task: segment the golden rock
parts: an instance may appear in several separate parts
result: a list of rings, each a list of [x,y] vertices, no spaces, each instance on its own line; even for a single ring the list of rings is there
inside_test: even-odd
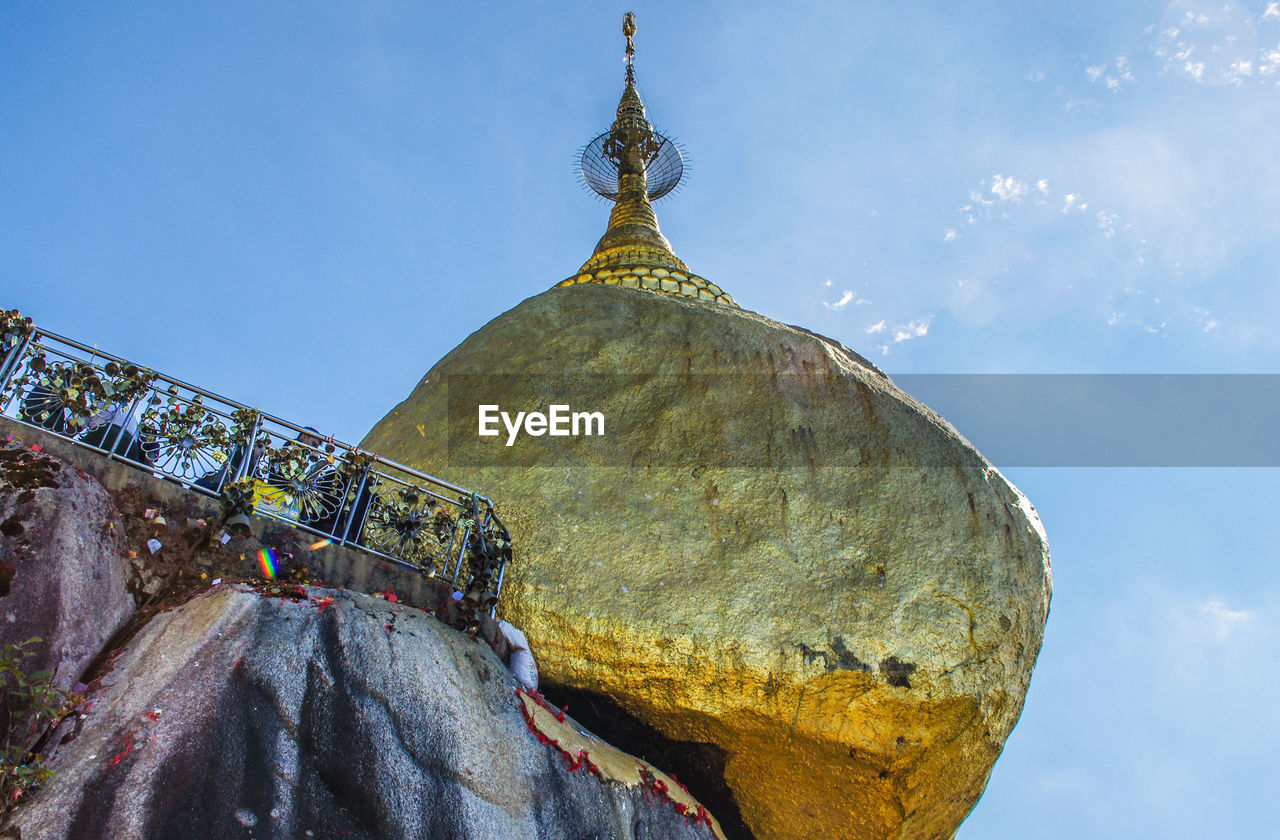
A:
[[[1051,584],[1045,535],[1032,505],[949,425],[840,343],[735,307],[589,282],[556,288],[525,301],[478,330],[433,367],[409,397],[371,431],[362,446],[429,472],[459,475],[495,500],[516,541],[501,600],[504,616],[529,633],[545,682],[605,696],[674,740],[715,744],[725,752],[724,778],[748,830],[758,840],[833,838],[949,838],[980,796],[995,760],[1020,712],[1047,616]],[[605,415],[604,436],[479,437],[476,405],[498,403],[504,411],[544,411],[558,402]]]

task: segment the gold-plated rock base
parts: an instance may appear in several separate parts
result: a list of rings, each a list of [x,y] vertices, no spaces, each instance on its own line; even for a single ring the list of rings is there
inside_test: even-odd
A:
[[[1021,708],[1047,618],[1050,583],[1045,535],[1029,502],[945,422],[840,343],[736,308],[606,286],[594,280],[533,296],[476,332],[433,367],[409,397],[374,428],[361,446],[428,472],[446,470],[495,499],[516,543],[501,597],[504,616],[527,632],[545,682],[604,695],[673,740],[715,744],[725,754],[724,779],[756,840],[948,840],[977,800]],[[475,402],[501,402],[503,411],[545,411],[549,402],[563,402],[566,379],[583,388],[572,409],[604,413],[604,437],[478,438]],[[701,461],[694,453],[708,440],[734,455]],[[500,396],[487,391],[494,374],[506,373]]]

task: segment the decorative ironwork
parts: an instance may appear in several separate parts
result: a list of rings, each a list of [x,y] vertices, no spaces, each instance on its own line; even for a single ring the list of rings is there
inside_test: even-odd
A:
[[[50,361],[45,353],[30,346],[25,370],[9,382],[12,388],[23,392],[20,410],[21,419],[50,431],[75,434],[107,424],[123,407],[128,406],[151,385],[156,375],[128,363],[110,362],[100,369],[88,362],[69,359]]]
[[[140,426],[141,448],[155,469],[178,478],[188,480],[200,479],[218,472],[230,458],[231,438],[228,428],[219,417],[203,405],[203,397],[197,394],[188,401],[181,401],[177,385],[170,385],[164,400],[159,393],[153,393]]]
[[[465,592],[480,587],[470,603],[477,610],[487,603],[492,614],[509,553],[509,535],[494,512],[492,502],[465,489],[182,382],[38,328],[13,310],[0,312],[0,413],[101,453],[110,458],[222,501],[225,528],[232,533],[248,533],[253,516],[273,518],[422,573],[438,574]],[[493,554],[493,547],[505,545],[507,554]]]
[[[476,626],[483,611],[493,614],[499,596],[505,567],[511,556],[510,534],[501,524],[495,522],[481,511],[477,498],[473,495],[469,501],[473,516],[468,520],[466,553],[471,574],[464,591],[462,606],[467,628]]]
[[[342,502],[345,486],[334,465],[335,461],[332,455],[325,455],[304,444],[289,442],[279,449],[269,449],[259,462],[258,475],[268,487],[260,494],[263,501],[277,506],[286,511],[292,509],[299,522],[315,523],[334,518]]]
[[[437,499],[411,487],[394,487],[375,494],[364,525],[364,537],[366,544],[380,551],[401,558],[428,572],[436,572],[448,562],[445,553],[458,526],[458,517],[445,511]]]

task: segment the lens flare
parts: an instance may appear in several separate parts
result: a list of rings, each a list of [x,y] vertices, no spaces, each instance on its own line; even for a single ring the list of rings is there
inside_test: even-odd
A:
[[[263,548],[258,553],[258,558],[264,576],[269,579],[273,579],[277,575],[278,563],[274,550],[267,548]]]

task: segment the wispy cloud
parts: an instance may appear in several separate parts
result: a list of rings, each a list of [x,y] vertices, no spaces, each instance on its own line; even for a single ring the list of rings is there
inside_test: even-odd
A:
[[[1227,642],[1236,634],[1245,630],[1254,621],[1255,615],[1252,611],[1231,609],[1219,599],[1211,599],[1199,605],[1196,616],[1192,617],[1189,622],[1192,630],[1205,640],[1220,644]]]
[[[1212,313],[1204,307],[1196,306],[1193,310],[1197,318],[1202,331],[1208,333],[1220,325],[1219,321],[1212,317]]]
[[[943,237],[943,242],[951,242],[960,238],[959,227],[976,225],[982,221],[993,219],[1013,219],[1016,212],[1044,212],[1040,208],[1048,207],[1052,192],[1048,178],[1030,179],[996,173],[990,180],[984,179],[979,183],[979,189],[970,191],[969,202],[959,208],[963,223],[956,228],[947,228]],[[1105,238],[1111,238],[1121,226],[1119,213],[1099,209],[1094,216],[1098,229]],[[1069,192],[1062,196],[1061,214],[1068,215],[1085,210],[1090,206],[1079,192]],[[1022,200],[1034,196],[1034,202]],[[1042,217],[1046,223],[1049,217]]]
[[[1228,2],[1220,5],[1207,3],[1203,8],[1186,10],[1176,22],[1159,30],[1151,47],[1152,54],[1162,62],[1161,72],[1185,78],[1199,84],[1242,86],[1251,81],[1262,81],[1275,74],[1280,64],[1280,44],[1274,47],[1268,42],[1273,36],[1280,40],[1275,24],[1280,22],[1280,3],[1270,2],[1259,16],[1240,4]]]
[[[829,302],[823,301],[822,304],[826,309],[837,311],[842,310],[850,304],[861,305],[869,303],[870,301],[857,295],[852,290],[844,290],[840,299],[834,302]]]
[[[882,320],[865,328],[865,332],[869,335],[885,334],[889,337],[874,347],[883,355],[889,355],[891,347],[914,339],[923,337],[928,334],[934,315],[930,314],[889,328],[887,320]]]
[[[1111,238],[1115,233],[1118,220],[1118,215],[1114,213],[1109,213],[1105,211],[1099,211],[1096,215],[1098,226],[1104,237]]]
[[[1099,65],[1086,67],[1085,74],[1089,81],[1096,84],[1100,84],[1113,93],[1117,93],[1132,85],[1137,81],[1132,71],[1129,58],[1125,55],[1121,55]]]
[[[893,329],[893,343],[899,343],[927,335],[934,316],[930,315],[919,319],[913,320],[904,325],[898,326]]]

